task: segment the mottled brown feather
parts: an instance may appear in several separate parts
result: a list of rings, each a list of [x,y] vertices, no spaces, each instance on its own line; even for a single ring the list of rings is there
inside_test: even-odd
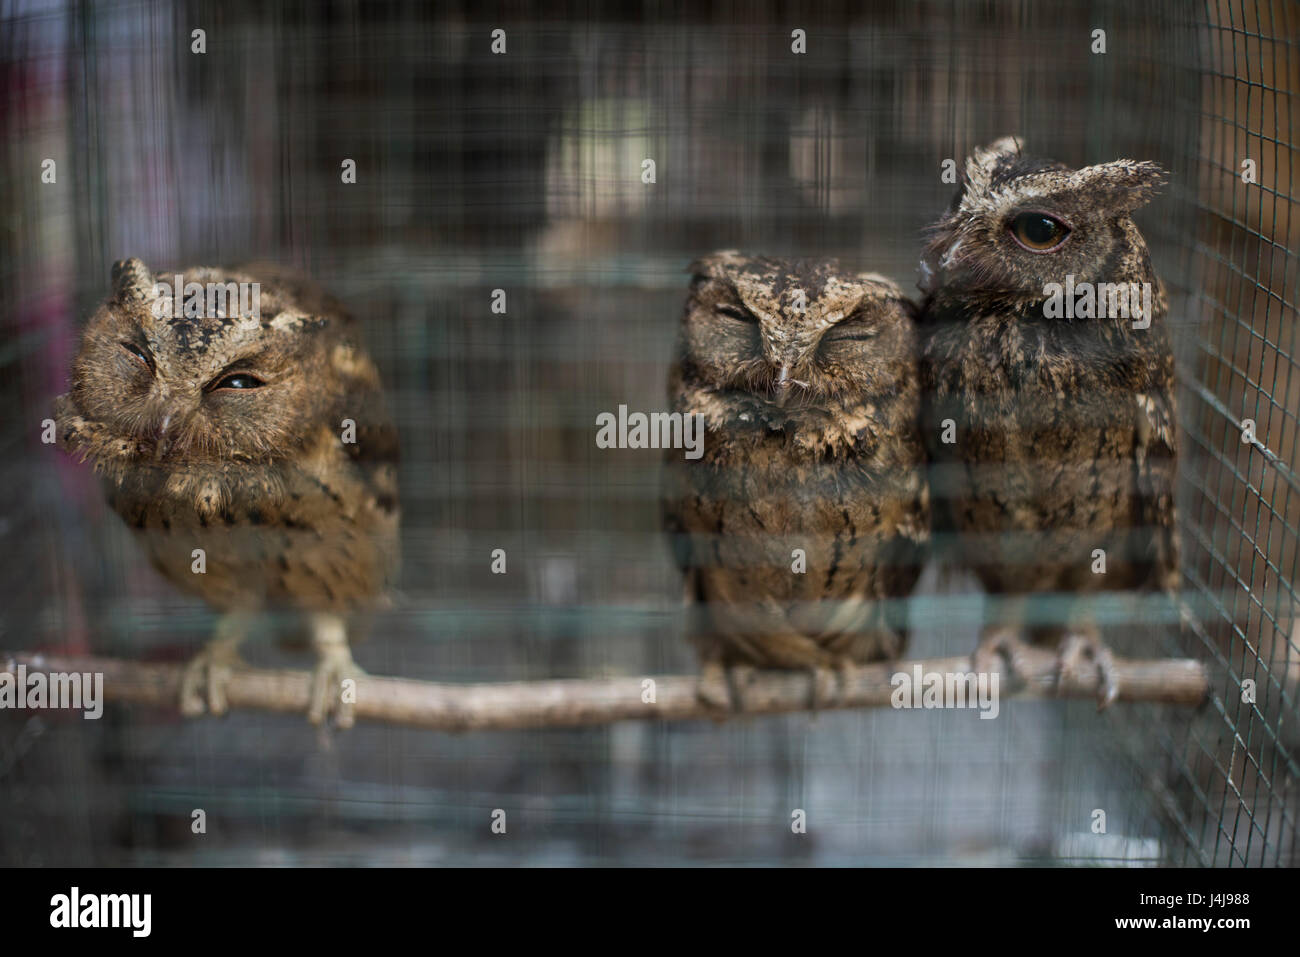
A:
[[[681,450],[669,451],[665,467],[664,522],[685,575],[687,597],[697,605],[692,637],[705,660],[787,669],[896,657],[905,645],[907,622],[900,605],[916,583],[928,534],[928,502],[917,416],[919,403],[914,322],[910,305],[895,285],[878,275],[848,273],[833,262],[753,258],[726,251],[697,261],[669,389],[673,410],[704,416],[706,432],[702,459],[686,460]],[[806,551],[806,573],[791,571],[796,547]],[[781,385],[781,368],[793,384]]]
[[[140,260],[127,260],[114,267],[115,291],[88,322],[74,366],[71,392],[56,399],[57,438],[64,449],[92,463],[102,477],[108,501],[133,531],[155,567],[175,585],[226,612],[278,607],[345,614],[382,603],[398,567],[397,435],[385,407],[379,375],[357,339],[354,320],[338,302],[301,277],[268,267],[194,268],[181,271],[186,282],[260,282],[260,320],[227,316],[168,319],[153,315],[152,275]],[[212,387],[232,364],[265,380],[265,386],[240,393]],[[148,350],[152,371],[121,345],[125,341]],[[206,574],[192,572],[195,548],[205,552]],[[344,418],[355,422],[356,444],[344,442]]]
[[[934,228],[923,265],[924,415],[938,533],[951,547],[946,554],[975,571],[989,592],[1011,595],[1177,587],[1178,567],[1174,506],[1175,432],[1173,359],[1168,340],[1166,298],[1130,212],[1151,198],[1164,176],[1154,164],[1123,160],[1077,170],[1022,155],[1019,141],[1009,137],[972,155],[956,202]],[[1138,329],[1128,317],[1049,318],[1044,314],[1045,283],[1064,283],[1070,273],[1076,282],[1151,283],[1153,311],[1150,328]],[[1028,210],[1046,212],[1073,227],[1065,243],[1055,252],[1035,253],[1018,246],[1008,230],[1017,213]],[[1093,574],[1093,551],[1106,550],[1106,574]],[[943,442],[945,423],[955,427],[956,442]]]

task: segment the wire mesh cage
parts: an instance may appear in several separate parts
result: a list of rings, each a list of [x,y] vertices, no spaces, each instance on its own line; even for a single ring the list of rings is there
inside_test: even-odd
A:
[[[347,732],[318,733],[299,717],[247,711],[189,722],[164,709],[114,704],[102,717],[0,710],[0,861],[8,865],[163,863],[946,863],[1273,866],[1297,863],[1300,610],[1294,583],[1300,527],[1296,306],[1300,291],[1295,92],[1300,88],[1300,8],[1283,0],[1061,4],[940,0],[805,5],[651,4],[603,16],[584,4],[423,5],[75,4],[7,3],[1,32],[4,206],[0,387],[13,413],[1,425],[4,649],[178,663],[213,630],[212,612],[161,580],[107,507],[89,471],[40,440],[41,426],[66,383],[81,324],[107,292],[112,262],[133,255],[164,268],[270,259],[319,277],[360,316],[402,434],[403,565],[399,604],[378,616],[355,657],[369,673],[459,683],[678,673],[697,667],[682,633],[681,584],[660,528],[658,456],[595,447],[593,421],[611,408],[660,409],[691,259],[717,248],[840,259],[913,286],[923,230],[951,200],[942,162],[1007,133],[1075,166],[1123,157],[1155,160],[1171,172],[1161,197],[1136,215],[1168,293],[1179,380],[1179,507],[1185,617],[1117,609],[1112,643],[1124,654],[1204,661],[1212,691],[1201,709],[1125,703],[1098,715],[1090,702],[1009,701],[996,722],[966,712],[832,711],[713,722],[641,722],[458,735],[364,723]],[[915,657],[966,654],[976,643],[983,601],[976,584],[928,570],[910,603]],[[300,652],[264,636],[249,652],[259,666],[300,668]],[[806,811],[808,833],[791,833],[792,810]],[[491,570],[494,549],[509,556],[506,575]],[[505,836],[490,828],[498,809],[511,821]]]

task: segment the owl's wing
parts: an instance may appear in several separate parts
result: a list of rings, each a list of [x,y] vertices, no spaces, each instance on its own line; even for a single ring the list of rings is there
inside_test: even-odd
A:
[[[694,553],[688,513],[695,498],[687,467],[680,450],[665,449],[661,469],[660,506],[662,526],[668,538],[669,547],[677,565],[683,574],[683,603],[689,605],[703,601],[701,577],[698,570],[698,557]],[[671,367],[668,385],[669,402],[674,411],[685,414],[693,410],[687,398],[681,361]]]
[[[1175,490],[1176,450],[1176,419],[1174,402],[1171,389],[1136,394],[1137,422],[1134,463],[1139,500],[1141,532],[1144,540],[1149,543],[1147,557],[1150,563],[1152,584],[1164,591],[1176,591],[1179,585],[1179,558],[1176,527]]]
[[[353,611],[388,606],[400,562],[397,465],[399,452],[396,430],[386,408],[378,380],[366,360],[356,359],[347,366],[360,375],[340,371],[339,393],[305,451],[281,466],[286,495],[276,516],[280,527],[280,570],[274,578],[272,599],[315,610]]]
[[[686,525],[684,511],[689,500],[690,491],[680,450],[669,449],[664,458],[660,505],[662,525],[668,537],[670,549],[676,562],[684,577],[684,602],[691,603],[701,600],[699,577],[690,535]]]
[[[899,655],[906,648],[911,630],[911,605],[909,600],[930,554],[932,505],[925,469],[923,448],[919,436],[915,439],[915,455],[914,468],[903,468],[889,495],[899,508],[893,536],[885,545],[877,574],[885,602],[885,620],[900,638]]]
[[[345,403],[344,416],[353,420],[356,426],[355,441],[344,446],[359,479],[381,512],[395,513],[398,507],[397,467],[400,457],[398,435],[380,389],[368,384],[350,392]]]

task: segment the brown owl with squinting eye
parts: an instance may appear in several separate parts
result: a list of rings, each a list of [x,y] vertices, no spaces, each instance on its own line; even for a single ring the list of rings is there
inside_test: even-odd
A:
[[[1131,213],[1151,200],[1165,175],[1154,163],[1122,160],[1076,169],[1023,154],[1020,140],[1008,137],[973,152],[953,206],[935,226],[922,267],[926,439],[930,449],[937,534],[953,546],[942,550],[976,573],[998,606],[981,643],[980,655],[1011,651],[1021,632],[1059,647],[1063,672],[1089,659],[1100,672],[1102,705],[1116,697],[1112,659],[1083,600],[1101,591],[1174,591],[1179,582],[1174,503],[1175,448],[1174,363],[1166,328],[1166,298]]]
[[[670,394],[674,411],[703,417],[703,454],[693,460],[674,450],[666,460],[665,519],[694,609],[691,632],[704,666],[700,696],[717,705],[743,707],[743,686],[749,667],[811,670],[815,703],[835,694],[851,665],[897,657],[908,638],[905,602],[918,578],[929,525],[922,442],[918,424],[919,394],[913,309],[896,285],[879,275],[845,272],[835,262],[756,258],[723,251],[698,260],[681,324],[678,358],[671,375]]]
[[[257,613],[281,609],[304,614],[318,659],[308,716],[318,724],[332,711],[340,728],[353,724],[352,696],[341,693],[344,681],[360,674],[347,645],[349,617],[381,603],[398,566],[397,435],[384,407],[377,370],[359,344],[351,315],[308,282],[270,267],[192,268],[181,273],[185,291],[202,290],[176,303],[140,260],[130,259],[113,266],[113,293],[89,320],[73,364],[71,392],[56,399],[58,439],[62,447],[95,465],[112,508],[124,519],[158,571],[183,590],[203,598],[222,613],[214,638],[183,673],[180,706],[186,715],[227,710],[226,682],[240,661],[236,649]]]

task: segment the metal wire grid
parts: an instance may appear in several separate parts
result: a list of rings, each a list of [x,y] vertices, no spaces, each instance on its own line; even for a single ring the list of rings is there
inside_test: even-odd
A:
[[[1198,136],[1188,144],[1186,163],[1195,176],[1195,228],[1181,242],[1188,308],[1203,325],[1184,367],[1183,430],[1193,466],[1183,470],[1188,490],[1182,526],[1187,584],[1201,614],[1179,647],[1215,663],[1219,680],[1202,720],[1157,734],[1169,768],[1171,818],[1183,840],[1174,861],[1207,865],[1295,863],[1297,846],[1297,727],[1300,677],[1296,624],[1297,482],[1295,473],[1300,380],[1295,377],[1297,235],[1295,218],[1296,122],[1294,95],[1300,70],[1297,9],[1289,3],[1209,4],[1195,19],[1201,99]],[[1248,159],[1261,171],[1253,184],[1241,179]],[[1242,700],[1246,682],[1257,684],[1256,700]],[[1256,426],[1253,438],[1244,431],[1248,419]]]
[[[1080,6],[941,2],[803,11],[815,56],[790,58],[786,17],[774,12],[662,10],[640,22],[595,19],[585,7],[543,19],[508,9],[511,67],[481,55],[490,23],[399,8],[377,23],[295,8],[268,18],[250,6],[24,8],[12,22],[6,67],[48,77],[49,102],[10,87],[5,175],[19,183],[45,140],[67,137],[76,191],[56,209],[20,202],[21,236],[48,236],[39,249],[5,234],[6,317],[19,323],[0,381],[25,420],[39,420],[67,365],[73,323],[101,294],[109,262],[129,252],[167,263],[269,256],[297,262],[367,309],[371,344],[390,384],[404,441],[406,603],[357,654],[369,670],[454,681],[688,670],[691,657],[676,639],[675,576],[655,530],[656,470],[634,455],[593,454],[588,424],[605,408],[657,408],[687,260],[705,249],[736,245],[776,253],[835,254],[910,282],[918,231],[949,198],[933,161],[1012,130],[1061,159],[1155,158],[1175,171],[1174,183],[1142,224],[1177,307],[1185,437],[1183,524],[1190,601],[1213,612],[1191,636],[1163,635],[1162,651],[1206,657],[1225,670],[1215,702],[1190,726],[1185,714],[1138,708],[1096,719],[1089,706],[1011,705],[994,731],[955,715],[839,715],[703,728],[642,726],[458,738],[363,727],[320,752],[303,729],[256,715],[182,726],[145,714],[119,713],[94,728],[29,722],[7,737],[0,784],[12,825],[0,835],[5,861],[322,861],[891,862],[1286,863],[1294,859],[1294,644],[1285,641],[1297,527],[1292,489],[1234,436],[1228,415],[1256,414],[1261,445],[1293,463],[1296,401],[1290,401],[1295,270],[1288,152],[1294,45],[1291,7]],[[76,639],[106,654],[180,656],[202,639],[211,621],[154,579],[75,471],[37,450],[7,460],[8,522],[40,558],[40,587],[9,593],[13,630],[54,648]],[[915,602],[917,655],[954,653],[973,644],[978,597],[934,594]],[[1224,129],[1274,150],[1256,194],[1233,185]],[[185,827],[190,807],[207,806],[223,837],[194,850]],[[204,71],[181,54],[191,23],[216,23]],[[517,837],[493,844],[481,823],[493,806],[510,807]],[[645,153],[659,159],[660,184],[648,192],[622,169]],[[355,157],[363,174],[354,193],[336,191],[337,155]],[[790,841],[787,814],[798,805],[818,823],[809,842]],[[505,546],[518,574],[492,578],[481,556]],[[1087,834],[1089,812],[1108,808],[1111,838]],[[508,289],[510,319],[487,316],[492,289]],[[1261,683],[1258,704],[1240,705],[1235,688],[1251,675]],[[1088,34],[1105,25],[1112,52],[1090,55]],[[40,302],[65,316],[53,329],[29,317]],[[1266,75],[1251,40],[1283,52]],[[0,437],[12,451],[29,438],[15,426]],[[302,666],[272,647],[259,660]],[[1272,94],[1272,129],[1254,108]],[[1246,107],[1214,85],[1248,89]]]

